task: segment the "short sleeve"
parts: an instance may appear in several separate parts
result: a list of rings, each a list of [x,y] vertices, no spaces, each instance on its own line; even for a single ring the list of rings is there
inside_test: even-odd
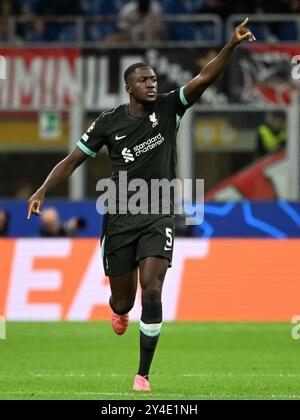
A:
[[[184,93],[184,87],[181,87],[181,88],[162,95],[162,99],[167,105],[169,110],[170,110],[180,117],[182,117],[188,108],[191,106],[186,99]]]
[[[105,128],[105,121],[104,114],[103,112],[83,135],[79,142],[77,143],[77,147],[83,151],[86,154],[94,158],[95,158],[101,149],[106,143]]]

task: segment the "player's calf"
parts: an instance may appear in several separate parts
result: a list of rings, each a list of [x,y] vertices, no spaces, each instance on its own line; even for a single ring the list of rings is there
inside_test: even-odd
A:
[[[148,381],[148,377],[155,350],[158,342],[161,330],[162,324],[162,303],[142,303],[142,314],[140,324],[140,363],[138,373],[139,376],[145,377]]]

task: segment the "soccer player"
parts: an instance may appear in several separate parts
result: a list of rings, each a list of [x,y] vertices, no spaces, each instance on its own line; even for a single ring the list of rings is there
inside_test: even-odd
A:
[[[71,175],[75,169],[90,156],[95,157],[102,147],[106,145],[113,168],[112,180],[116,183],[118,189],[122,189],[118,182],[120,172],[126,171],[128,180],[143,179],[150,185],[152,179],[175,180],[176,150],[176,135],[179,122],[186,110],[198,100],[206,89],[224,70],[229,63],[236,46],[246,39],[252,42],[255,38],[251,31],[246,28],[248,18],[235,29],[231,39],[219,54],[191,81],[185,86],[177,90],[161,95],[157,94],[158,84],[155,72],[148,64],[138,63],[130,66],[124,74],[127,92],[130,100],[128,104],[122,105],[108,112],[103,112],[82,137],[74,151],[54,168],[44,183],[28,201],[28,220],[32,214],[40,215],[46,192]],[[150,391],[149,374],[150,368],[162,327],[162,307],[161,296],[165,276],[172,259],[174,236],[174,216],[171,205],[170,214],[106,214],[104,218],[102,241],[102,247],[104,270],[110,281],[111,295],[109,302],[112,312],[112,327],[116,334],[123,335],[128,327],[129,318],[128,314],[134,305],[137,287],[137,277],[138,271],[142,293],[142,311],[140,323],[140,362],[133,386],[133,391]]]

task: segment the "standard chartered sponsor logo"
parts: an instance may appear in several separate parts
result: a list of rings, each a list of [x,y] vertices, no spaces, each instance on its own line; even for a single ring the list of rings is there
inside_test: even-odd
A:
[[[133,154],[132,154],[130,149],[124,148],[122,151],[122,155],[125,160],[125,163],[133,162],[135,160]]]
[[[144,142],[139,145],[135,146],[133,149],[136,157],[140,157],[139,156],[152,150],[161,145],[164,141],[165,140],[163,136],[162,136],[160,132],[158,135],[152,138],[151,138]]]

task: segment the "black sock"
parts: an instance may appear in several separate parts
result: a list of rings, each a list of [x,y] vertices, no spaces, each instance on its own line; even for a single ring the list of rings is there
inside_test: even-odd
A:
[[[140,363],[139,367],[138,374],[147,378],[148,378],[151,364],[153,359],[154,354],[159,338],[162,321],[162,306],[161,301],[160,303],[152,304],[143,303],[142,313],[140,327]]]

